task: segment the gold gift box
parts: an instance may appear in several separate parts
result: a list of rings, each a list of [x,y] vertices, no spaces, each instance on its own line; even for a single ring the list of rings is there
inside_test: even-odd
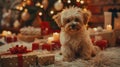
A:
[[[42,55],[37,55],[38,63],[41,65],[47,65],[54,64],[55,58],[54,54],[46,54]]]

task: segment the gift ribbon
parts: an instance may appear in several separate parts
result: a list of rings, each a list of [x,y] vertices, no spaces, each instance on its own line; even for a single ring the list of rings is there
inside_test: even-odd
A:
[[[23,67],[23,58],[22,54],[17,54],[18,58],[18,67]]]

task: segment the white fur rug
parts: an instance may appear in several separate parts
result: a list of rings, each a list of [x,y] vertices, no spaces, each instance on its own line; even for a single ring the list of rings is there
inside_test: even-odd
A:
[[[105,50],[101,51],[98,55],[94,57],[90,60],[86,61],[88,60],[84,60],[78,59],[74,61],[70,62],[64,62],[60,59],[62,59],[62,56],[60,55],[56,55],[56,59],[55,64],[54,64],[47,66],[43,66],[46,67],[120,67],[120,47],[111,47],[113,48],[108,48]]]

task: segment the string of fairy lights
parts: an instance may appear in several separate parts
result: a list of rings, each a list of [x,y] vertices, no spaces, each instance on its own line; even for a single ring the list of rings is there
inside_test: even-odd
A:
[[[15,8],[20,11],[25,11],[26,12],[29,10],[26,8],[25,7],[30,5],[31,7],[31,5],[37,7],[39,7],[39,9],[43,9],[47,6],[44,6],[48,4],[46,4],[42,5],[44,4],[39,1],[41,0],[35,0],[37,1],[31,0],[24,0],[19,4],[15,7]],[[50,15],[53,15],[57,10],[57,12],[62,10],[65,6],[67,3],[67,6],[72,5],[70,4],[75,5],[77,4],[72,4],[72,1],[75,1],[76,3],[81,5],[85,4],[85,1],[83,0],[58,0],[54,3],[56,3],[56,9],[51,9],[49,12]],[[39,10],[38,15],[42,16],[43,14],[41,10],[40,12]],[[46,2],[49,0],[45,0]],[[78,6],[80,5],[76,5]],[[55,8],[55,7],[54,6],[54,8]]]

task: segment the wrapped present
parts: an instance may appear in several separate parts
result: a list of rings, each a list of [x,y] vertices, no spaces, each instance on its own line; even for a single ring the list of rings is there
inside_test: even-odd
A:
[[[99,40],[95,42],[95,45],[101,48],[101,50],[102,50],[106,48],[108,44],[107,40]]]
[[[108,41],[108,46],[113,47],[111,46],[115,46],[115,35],[113,31],[103,31],[101,32],[97,32],[97,34],[93,33],[90,33],[91,38],[92,37],[101,36],[102,38],[103,39]],[[96,38],[99,40],[101,38]]]
[[[45,54],[41,55],[37,55],[38,61],[39,64],[42,65],[46,65],[53,64],[55,62],[55,58],[54,54]]]
[[[1,67],[29,67],[30,64],[34,64],[36,61],[36,55],[33,53],[29,53],[31,54],[28,53],[26,54],[13,54],[9,55],[11,54],[7,55],[1,55]]]
[[[104,40],[102,36],[96,36],[91,38],[92,43],[100,48],[101,48],[101,50],[105,49],[108,45],[108,42],[105,38]]]
[[[15,36],[5,36],[5,40],[7,43],[16,42],[17,41],[17,37]]]
[[[48,44],[46,43],[41,45],[42,50],[46,50],[51,51],[52,49],[52,44]]]
[[[35,63],[36,57],[37,56],[33,53],[27,53],[32,51],[28,51],[27,49],[28,48],[22,45],[21,46],[17,45],[15,46],[11,48],[10,47],[7,53],[6,52],[2,53],[1,54],[1,66],[4,67],[29,67],[29,64]],[[24,53],[24,54],[23,55],[23,53]]]
[[[39,43],[33,42],[32,45],[32,50],[38,50],[39,48]]]
[[[11,36],[7,36],[6,35],[5,40],[7,43],[11,43],[12,41],[12,37]]]
[[[14,33],[13,35],[10,31],[3,31],[2,35],[4,38],[4,39],[7,43],[16,42],[17,41],[17,37]]]
[[[42,50],[46,50],[51,51],[52,50],[56,50],[60,49],[61,45],[60,42],[54,42],[54,40],[51,44],[45,43],[41,45],[40,45]]]
[[[37,50],[39,51],[35,51],[27,53],[22,54],[18,54],[4,53],[0,54],[0,67],[30,67],[32,64],[32,66],[35,65],[36,67],[36,63],[37,65],[39,61],[39,65],[45,65],[52,64],[54,61],[54,55],[52,54],[48,51],[41,51]]]
[[[52,50],[57,50],[61,48],[61,45],[59,41],[57,42],[53,41]]]
[[[112,25],[112,28],[115,29],[120,29],[120,21],[119,23],[120,19],[120,14],[119,9],[118,11],[115,7],[114,9],[110,9],[106,12],[104,12],[105,22],[104,24],[106,25],[104,25],[106,29],[107,25]]]

